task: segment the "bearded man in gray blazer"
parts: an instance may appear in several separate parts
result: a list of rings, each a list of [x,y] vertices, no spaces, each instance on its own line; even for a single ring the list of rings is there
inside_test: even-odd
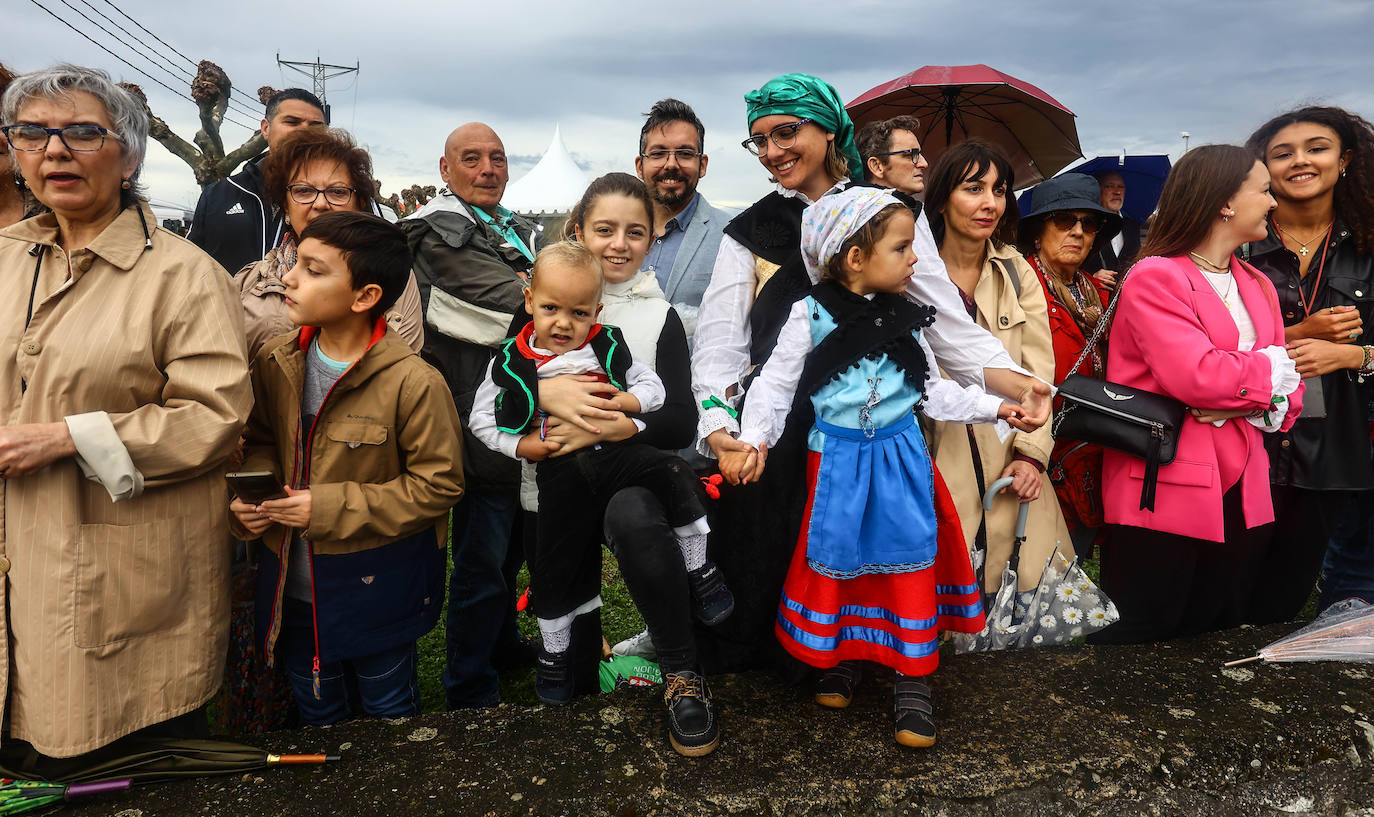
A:
[[[635,160],[636,171],[648,188],[654,201],[655,239],[644,263],[652,269],[667,299],[680,315],[690,344],[695,328],[700,302],[710,280],[723,230],[732,214],[713,206],[697,192],[697,185],[706,172],[708,159],[704,152],[704,127],[692,108],[679,100],[668,98],[653,105],[641,130],[638,155]]]

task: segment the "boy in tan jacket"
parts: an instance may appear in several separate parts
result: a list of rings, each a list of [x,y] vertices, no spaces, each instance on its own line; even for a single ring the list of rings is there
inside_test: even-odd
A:
[[[241,531],[268,544],[258,573],[257,634],[266,656],[283,661],[305,723],[328,724],[350,716],[349,679],[355,680],[365,714],[393,718],[420,714],[414,641],[434,626],[442,606],[448,510],[463,496],[460,424],[450,393],[440,373],[419,358],[381,317],[396,300],[409,275],[410,257],[402,232],[378,217],[353,211],[320,215],[300,236],[298,263],[284,277],[289,316],[301,329],[266,343],[251,370],[256,402],[246,433],[244,470],[272,471],[289,496],[252,505],[236,498],[229,507]]]

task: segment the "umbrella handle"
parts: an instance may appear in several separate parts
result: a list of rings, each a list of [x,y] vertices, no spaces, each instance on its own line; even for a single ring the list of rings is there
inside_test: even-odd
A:
[[[988,488],[983,497],[983,507],[984,511],[990,510],[997,493],[1013,483],[1013,477],[1002,477],[995,481]],[[1029,503],[1019,503],[1015,534],[1015,538],[1024,540],[1028,514]]]
[[[131,778],[111,781],[106,781],[82,784],[74,784],[67,787],[64,794],[65,799],[70,799],[82,796],[100,794],[111,792],[127,790],[131,787],[132,782]]]

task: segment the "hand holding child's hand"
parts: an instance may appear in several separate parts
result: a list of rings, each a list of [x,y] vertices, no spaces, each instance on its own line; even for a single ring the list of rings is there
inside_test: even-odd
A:
[[[751,445],[735,441],[736,445],[724,451],[718,461],[720,471],[722,475],[730,485],[748,484],[750,477],[757,478],[756,472],[761,471],[758,450]]]
[[[1019,417],[1021,412],[1021,408],[1018,404],[1004,401],[998,409],[997,418],[1003,420],[1009,420]]]
[[[1051,387],[1042,381],[1034,380],[1022,394],[1016,415],[1005,418],[1013,427],[1025,432],[1035,431],[1049,421],[1052,399]]]
[[[310,490],[285,487],[288,496],[283,498],[267,500],[257,507],[272,522],[295,528],[304,529],[309,527],[311,516],[312,500]]]
[[[229,507],[241,526],[251,535],[255,537],[260,535],[272,525],[272,520],[258,510],[257,507],[244,502],[236,496],[232,500]]]

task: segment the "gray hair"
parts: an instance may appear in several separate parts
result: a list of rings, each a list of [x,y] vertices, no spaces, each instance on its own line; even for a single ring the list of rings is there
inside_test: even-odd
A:
[[[123,162],[136,161],[136,168],[130,179],[134,188],[122,193],[123,205],[132,204],[135,197],[142,193],[138,180],[146,153],[149,121],[143,105],[131,94],[115,83],[106,71],[63,63],[48,68],[20,75],[11,82],[0,100],[0,120],[7,124],[15,122],[21,104],[33,99],[56,99],[77,91],[88,93],[101,102],[113,125],[112,132],[117,137]]]

